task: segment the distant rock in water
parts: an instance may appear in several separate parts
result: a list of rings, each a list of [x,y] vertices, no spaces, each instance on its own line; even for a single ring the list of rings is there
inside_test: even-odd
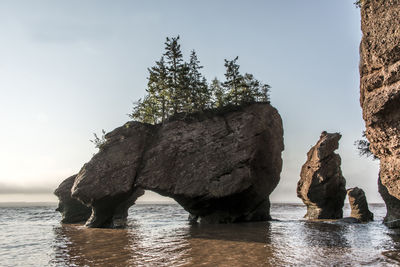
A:
[[[342,174],[340,166],[341,162],[340,156],[333,152],[338,148],[341,135],[338,133],[332,133],[322,132],[319,140],[315,146],[311,148],[307,155],[307,160],[302,167],[300,178],[297,187],[297,196],[302,199],[307,208],[307,214],[303,217],[310,219],[338,219],[343,217],[343,207],[346,194],[345,186],[346,182]]]
[[[91,209],[83,204],[79,201],[71,197],[71,189],[75,181],[76,175],[73,175],[63,181],[55,191],[54,193],[59,199],[59,203],[58,208],[55,210],[58,211],[62,214],[62,223],[81,223],[86,221],[90,217],[91,213]]]
[[[282,165],[281,152],[284,150],[282,120],[276,109],[264,102],[236,108],[222,112],[207,112],[174,119],[159,125],[151,125],[135,122],[129,122],[106,135],[106,142],[92,159],[84,165],[75,180],[72,190],[72,197],[78,199],[94,210],[86,225],[90,227],[113,227],[117,216],[120,224],[123,220],[120,210],[127,211],[142,190],[149,190],[174,199],[186,210],[190,213],[192,221],[198,219],[206,223],[225,223],[268,220],[270,207],[269,196],[279,182]]]
[[[351,207],[351,217],[358,219],[362,222],[366,222],[374,220],[373,219],[373,213],[369,211],[368,204],[363,190],[357,187],[349,189],[348,188],[347,193],[349,198],[349,202]]]
[[[366,129],[365,133],[370,143],[370,149],[380,160],[379,191],[387,206],[387,214],[384,221],[391,227],[400,227],[400,211],[400,87],[400,1],[364,0],[361,6],[361,26],[363,35],[360,47],[360,104],[362,108]]]

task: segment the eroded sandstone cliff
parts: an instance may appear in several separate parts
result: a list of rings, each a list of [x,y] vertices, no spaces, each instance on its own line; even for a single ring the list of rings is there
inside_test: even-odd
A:
[[[269,195],[279,182],[282,165],[281,153],[284,149],[282,121],[277,110],[268,104],[259,103],[220,113],[209,113],[172,120],[161,125],[151,125],[134,122],[129,122],[106,135],[106,142],[95,156],[83,166],[76,178],[72,190],[72,196],[93,209],[92,215],[86,224],[91,227],[109,227],[114,225],[117,217],[120,225],[123,220],[121,209],[125,212],[133,204],[141,190],[151,190],[165,196],[173,198],[191,214],[191,219],[196,219],[208,223],[221,223],[265,220],[270,219],[269,210]]]
[[[387,213],[385,222],[400,219],[400,208],[396,200],[400,200],[400,0],[362,0],[361,5],[361,15],[363,36],[360,47],[360,101],[366,126],[366,135],[371,144],[370,149],[380,160],[380,172],[379,191],[387,205]]]

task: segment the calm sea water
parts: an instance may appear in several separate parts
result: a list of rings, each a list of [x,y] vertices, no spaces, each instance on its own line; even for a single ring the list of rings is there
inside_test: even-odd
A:
[[[386,211],[383,204],[370,205],[370,209],[374,212],[376,221],[365,224],[348,224],[333,222],[310,222],[301,219],[306,210],[302,204],[273,204],[271,209],[272,217],[278,221],[255,223],[248,223],[228,225],[190,225],[187,221],[187,213],[177,204],[137,204],[130,209],[128,229],[87,229],[79,225],[60,225],[60,215],[54,211],[55,206],[0,207],[0,266],[231,266],[361,266],[400,266],[400,231],[387,229],[380,223]],[[344,210],[345,216],[350,214],[348,206]]]

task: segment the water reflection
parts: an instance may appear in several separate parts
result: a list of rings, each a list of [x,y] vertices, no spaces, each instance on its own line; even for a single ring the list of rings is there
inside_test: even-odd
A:
[[[302,237],[304,238],[304,241],[308,247],[329,248],[346,248],[350,247],[350,246],[346,237],[348,230],[349,225],[317,221],[304,221],[300,225],[299,231],[303,233]]]
[[[260,223],[251,223],[220,225],[194,225],[190,227],[187,239],[190,245],[187,256],[189,257],[191,266],[209,265],[220,266],[269,266],[270,259],[274,259],[276,251],[274,246],[271,242],[270,229],[270,225],[267,221]]]
[[[126,229],[90,229],[75,225],[65,225],[60,227],[54,228],[55,238],[54,246],[53,247],[55,251],[55,259],[49,263],[58,266],[106,266],[111,264],[114,266],[128,266],[132,259],[133,255],[130,244],[134,239]]]
[[[281,221],[254,223],[211,225],[191,225],[186,221],[187,213],[176,205],[144,206],[138,205],[129,218],[129,227],[125,229],[89,229],[75,225],[66,225],[54,228],[55,239],[53,243],[54,255],[51,265],[60,266],[252,266],[333,266],[365,265],[372,266],[397,266],[400,261],[400,231],[389,230],[378,221],[365,224],[350,224],[328,221],[311,221],[286,219],[294,216],[284,215]],[[282,215],[292,210],[296,211],[297,207],[282,208]],[[299,209],[299,214],[303,211]]]
[[[387,260],[393,262],[393,264],[395,264],[400,265],[400,229],[392,229],[388,230],[387,235],[393,242],[386,244],[386,247],[382,254]]]

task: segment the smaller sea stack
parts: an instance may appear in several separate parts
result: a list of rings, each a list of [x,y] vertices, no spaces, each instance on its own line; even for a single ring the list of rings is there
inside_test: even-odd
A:
[[[373,213],[369,210],[367,202],[364,191],[361,189],[357,187],[349,189],[348,188],[347,193],[349,198],[349,202],[351,207],[351,217],[355,218],[363,222],[373,221]]]
[[[346,190],[345,186],[346,182],[341,171],[341,159],[339,155],[333,152],[338,148],[341,135],[338,133],[327,133],[325,130],[321,135],[319,140],[315,146],[311,148],[307,155],[307,160],[302,167],[300,178],[297,187],[297,196],[302,199],[307,208],[307,212],[304,217],[308,219],[339,219],[343,217],[343,207],[346,194]]]

